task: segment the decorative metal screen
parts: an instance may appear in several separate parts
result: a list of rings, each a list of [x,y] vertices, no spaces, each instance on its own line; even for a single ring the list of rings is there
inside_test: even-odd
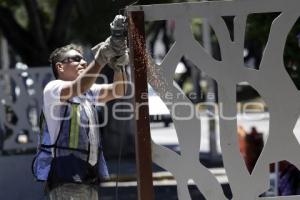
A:
[[[272,199],[276,200],[291,199],[299,199],[299,196],[281,197],[259,197],[270,188],[269,171],[269,164],[285,160],[300,168],[300,147],[293,130],[300,113],[300,94],[285,69],[283,55],[287,36],[300,14],[300,0],[237,0],[235,1],[219,1],[173,4],[165,4],[129,7],[128,11],[143,11],[145,15],[145,21],[172,20],[176,23],[174,32],[175,42],[161,64],[150,64],[149,82],[165,103],[171,101],[164,95],[168,92],[175,96],[183,91],[173,84],[173,78],[176,67],[184,55],[201,70],[217,81],[218,87],[219,104],[223,105],[222,115],[227,116],[233,116],[237,115],[236,100],[236,85],[245,80],[258,91],[268,106],[270,115],[269,134],[267,141],[251,175],[246,168],[244,161],[240,154],[237,136],[237,118],[229,119],[220,118],[220,137],[223,161],[234,200]],[[189,120],[173,119],[180,146],[180,155],[171,150],[152,142],[152,161],[172,173],[177,182],[178,198],[182,200],[191,199],[188,188],[188,180],[192,179],[205,198],[209,200],[221,200],[226,199],[220,184],[207,168],[199,162],[199,151],[201,130],[199,118],[195,115]],[[247,16],[253,13],[269,13],[272,12],[280,12],[279,16],[273,21],[260,65],[258,70],[244,67],[243,51]],[[191,31],[190,24],[191,19],[197,17],[206,18],[216,35],[221,50],[221,61],[214,59],[195,39]],[[222,16],[234,16],[234,39],[232,40],[228,29]],[[172,115],[172,105],[180,103],[191,104],[187,96],[181,99],[173,98],[168,106]],[[188,113],[190,108],[182,106],[177,108],[178,113]]]
[[[35,68],[24,70],[0,70],[0,89],[1,87],[0,98],[1,101],[0,110],[1,133],[4,141],[3,147],[4,150],[10,150],[15,149],[24,150],[27,148],[36,148],[36,140],[37,136],[35,135],[38,130],[38,118],[41,110],[43,89],[46,84],[53,78],[51,68],[40,67],[42,68]],[[17,138],[20,134],[26,137],[26,141],[21,141],[17,142]],[[0,142],[3,142],[1,139]]]

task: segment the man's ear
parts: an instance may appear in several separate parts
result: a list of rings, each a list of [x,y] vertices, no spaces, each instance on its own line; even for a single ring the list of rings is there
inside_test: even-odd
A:
[[[56,62],[56,67],[58,72],[63,72],[64,70],[62,63],[58,62],[57,64]]]

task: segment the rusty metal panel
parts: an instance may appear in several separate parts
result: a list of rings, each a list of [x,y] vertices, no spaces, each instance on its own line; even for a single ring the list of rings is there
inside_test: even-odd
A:
[[[136,110],[135,116],[136,122],[135,134],[136,148],[136,156],[138,179],[138,198],[141,200],[153,200],[154,196],[152,178],[152,165],[151,152],[149,114],[148,103],[148,99],[146,94],[148,93],[147,82],[147,57],[145,45],[144,15],[142,11],[138,11],[136,12],[131,12],[129,15],[129,35],[131,58],[131,70],[132,78],[134,85],[134,102]]]

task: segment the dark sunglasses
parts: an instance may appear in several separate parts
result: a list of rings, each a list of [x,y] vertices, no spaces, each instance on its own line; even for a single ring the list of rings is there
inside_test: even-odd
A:
[[[83,57],[79,55],[74,55],[76,56],[72,56],[64,58],[61,62],[64,63],[79,62],[83,59]]]

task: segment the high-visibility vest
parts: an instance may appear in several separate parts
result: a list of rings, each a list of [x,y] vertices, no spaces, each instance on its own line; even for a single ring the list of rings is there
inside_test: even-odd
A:
[[[105,159],[103,155],[101,142],[99,137],[98,159],[96,164],[93,167],[89,162],[90,148],[89,133],[90,129],[88,116],[80,103],[68,101],[67,105],[61,105],[61,114],[62,118],[59,133],[54,144],[51,144],[50,135],[43,112],[40,117],[40,131],[38,139],[38,147],[36,155],[32,163],[32,171],[37,181],[47,181],[54,184],[63,183],[68,183],[72,182],[75,183],[98,184],[101,179],[109,178],[109,176]]]

